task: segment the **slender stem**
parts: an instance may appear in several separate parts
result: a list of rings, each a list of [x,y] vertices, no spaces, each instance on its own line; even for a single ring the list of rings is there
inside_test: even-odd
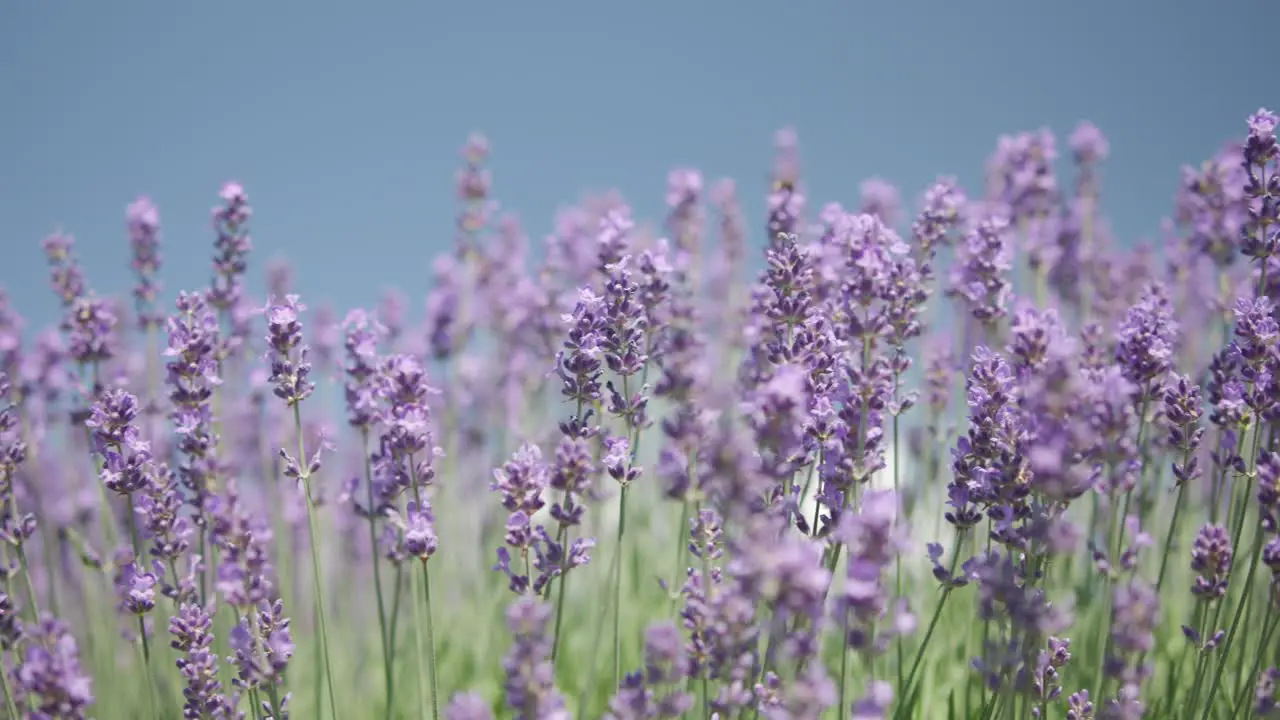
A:
[[[593,689],[596,678],[598,654],[604,632],[604,625],[609,613],[613,609],[614,601],[613,595],[607,596],[597,620],[592,636],[595,640],[592,645],[585,682],[582,687],[578,705],[578,720],[584,720],[587,716],[587,701]],[[615,572],[619,572],[620,556],[620,549],[615,545],[607,575],[611,582]]]
[[[9,718],[20,718],[10,686],[9,682],[8,673],[3,667],[0,667],[0,689],[2,689]]]
[[[548,584],[546,597],[550,598],[551,586],[552,581],[557,585],[556,617],[553,634],[551,653],[551,661],[554,667],[557,658],[561,633],[567,578],[566,568],[562,568],[558,581],[554,579]],[[562,524],[558,533],[560,545],[563,550],[565,559],[567,559],[570,545],[570,526]],[[578,428],[583,424],[583,402],[580,397],[576,402],[573,427]],[[570,495],[570,490],[567,486],[563,492],[563,502],[567,505]]]
[[[38,621],[40,617],[39,599],[33,583],[25,549],[25,542],[20,539],[13,544],[19,562],[19,566],[24,582],[25,590],[28,597],[28,605],[33,621]],[[10,492],[9,496],[10,516],[16,520],[19,516],[16,501],[16,493]]]
[[[839,701],[837,707],[842,709],[846,707],[846,695],[847,689],[849,652],[847,639],[849,632],[849,613],[847,610],[842,613],[841,624],[841,654],[839,677],[840,675],[839,692]]]
[[[425,676],[427,668],[425,657],[426,653],[423,638],[423,630],[426,624],[422,617],[422,603],[417,602],[416,593],[412,591],[417,582],[411,575],[411,591],[414,620],[414,632],[417,654],[419,705],[424,716],[427,703],[428,687],[428,681]]]
[[[902,717],[902,713],[907,710],[907,703],[913,683],[922,661],[925,652],[948,599],[954,590],[953,586],[949,585],[944,590],[926,630],[921,643],[915,654],[910,670],[906,677],[905,683],[899,684],[899,696],[901,700],[898,710],[895,714],[895,718]],[[956,543],[950,565],[949,573],[953,575],[957,566],[964,538],[964,533],[961,529],[956,532]]]
[[[673,611],[678,597],[678,588],[686,566],[685,557],[687,552],[689,527],[689,516],[691,504],[687,498],[681,504],[681,511],[677,534],[677,541],[675,549],[675,559],[671,576],[671,584],[668,588]]]
[[[276,719],[281,718],[281,707],[276,683],[273,679],[267,686],[267,690],[272,712],[272,717]]]
[[[262,714],[260,694],[256,686],[249,689],[249,701],[251,706],[250,708],[252,716],[255,720],[260,720]]]
[[[622,672],[621,651],[622,581],[623,574],[622,569],[623,542],[625,530],[626,508],[629,485],[623,485],[620,492],[618,527],[616,541],[618,557],[614,579],[613,655],[614,687],[619,687]]]
[[[388,646],[388,656],[393,667],[396,657],[398,632],[404,575],[401,565],[396,565],[393,582],[393,594],[389,621]]]
[[[431,604],[429,569],[426,560],[423,560],[422,569],[426,618],[427,641],[426,658],[431,697],[430,701],[433,720],[439,720],[439,708],[434,629]],[[417,466],[412,453],[408,458],[408,463],[411,486],[415,501],[420,512],[424,509],[421,485],[417,476]],[[420,636],[418,637],[419,663],[423,661],[423,650]],[[414,603],[416,614],[418,604],[415,597]]]
[[[711,549],[709,544],[702,546],[701,559],[702,573],[700,581],[704,602],[711,604],[712,581],[710,563],[710,555]],[[702,713],[701,717],[706,718],[710,717],[709,670],[704,662],[699,666],[701,676],[700,689]],[[698,502],[695,509],[699,517],[701,517],[701,502]]]
[[[321,649],[331,718],[337,720],[336,704],[331,659],[329,647],[327,621],[324,606],[324,586],[319,555],[320,536],[317,527],[315,504],[311,492],[310,482],[311,478],[309,472],[304,477],[300,489],[304,496],[306,504],[311,556],[314,598],[320,633]],[[298,463],[303,464],[307,462],[304,444],[304,437],[299,404],[295,402],[293,408],[297,441]],[[317,707],[317,713],[322,712]]]
[[[564,606],[566,594],[567,576],[566,568],[562,568],[557,586],[556,615],[551,652],[551,659],[553,666],[558,656],[559,644],[561,633]],[[567,559],[570,545],[570,531],[568,526],[562,526],[563,536],[561,543],[565,559]],[[531,577],[530,573],[526,569],[526,576]]]
[[[1241,597],[1236,609],[1230,628],[1223,644],[1220,648],[1221,660],[1217,665],[1205,704],[1204,712],[1200,720],[1207,720],[1211,713],[1214,697],[1220,685],[1231,647],[1248,603],[1261,553],[1263,536],[1260,531],[1255,541],[1249,570],[1246,577]]]
[[[1181,481],[1178,485],[1174,508],[1165,540],[1164,549],[1156,585],[1156,596],[1160,597],[1160,592],[1165,578],[1174,538],[1177,532],[1181,511],[1184,503],[1185,489],[1188,481]],[[1191,454],[1190,450],[1186,450],[1183,457],[1183,468],[1189,462]]]
[[[422,562],[428,651],[428,667],[431,696],[431,707],[433,720],[439,720],[439,699],[436,656],[435,648],[436,648],[431,595],[431,584],[428,564],[426,560]]]
[[[55,546],[53,540],[48,531],[48,523],[41,522],[38,528],[42,538],[41,553],[46,575],[48,596],[52,614],[56,617],[60,616],[57,588],[57,576],[53,554]],[[28,447],[28,460],[33,466],[40,452],[40,444],[33,439],[27,413],[21,413],[22,434]],[[47,517],[44,510],[43,494],[38,488],[32,486],[29,490],[34,502],[36,515],[39,519]],[[19,555],[20,562],[25,562],[25,551]],[[17,517],[16,506],[10,509],[13,516]],[[29,568],[27,574],[30,579]]]
[[[1188,702],[1183,706],[1184,712],[1180,716],[1193,712],[1198,703],[1208,656],[1208,652],[1201,647],[1197,647],[1197,655],[1192,687]],[[1197,618],[1196,623],[1198,634],[1202,642],[1206,636],[1211,625],[1209,621],[1210,613],[1209,608],[1202,603],[1197,609]]]
[[[141,647],[144,664],[144,670],[146,674],[146,681],[148,692],[148,702],[152,717],[158,720],[160,716],[159,712],[153,671],[151,661],[151,655],[146,630],[144,617],[140,614],[137,619],[141,642]]]
[[[893,465],[893,487],[900,514],[904,512],[904,506],[902,502],[900,484],[900,473],[901,465],[899,437],[900,410],[897,406],[898,384],[898,375],[895,371],[893,385],[893,392],[895,405],[892,423]],[[903,634],[898,633],[895,638],[897,683],[901,691],[905,691],[904,678]],[[894,560],[895,586],[895,597],[902,597],[902,570],[901,553],[895,553]],[[895,523],[901,519],[895,516]]]
[[[392,712],[394,696],[394,675],[388,650],[389,640],[385,603],[383,594],[376,526],[375,499],[372,478],[372,464],[369,453],[369,431],[365,427],[361,432],[367,502],[367,508],[370,544],[380,636],[384,673],[384,685],[386,701],[385,716],[389,720]]]
[[[1247,703],[1249,692],[1255,682],[1275,630],[1280,621],[1272,622],[1276,603],[1268,602],[1263,624],[1263,630],[1252,667],[1251,672],[1247,675],[1240,678],[1240,687],[1237,691],[1237,699],[1230,720],[1233,720]]]
[[[140,614],[137,619],[139,634],[148,694],[148,701],[151,714],[153,718],[159,718],[156,696],[155,679],[152,669],[150,652],[144,617]],[[132,546],[135,566],[139,567],[138,562],[141,558],[140,538],[135,519],[132,493],[126,495],[126,523]]]

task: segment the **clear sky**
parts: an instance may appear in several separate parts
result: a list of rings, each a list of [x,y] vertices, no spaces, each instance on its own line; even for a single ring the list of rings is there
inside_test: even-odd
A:
[[[152,196],[164,221],[167,290],[198,287],[207,282],[212,237],[206,217],[223,180],[243,181],[255,206],[254,237],[259,261],[282,256],[294,261],[303,295],[344,307],[373,303],[387,284],[407,289],[419,310],[433,255],[451,242],[457,150],[470,130],[484,131],[492,139],[495,193],[505,208],[517,212],[535,243],[549,231],[554,210],[587,192],[618,188],[643,217],[660,218],[667,170],[676,165],[694,165],[710,178],[735,176],[755,226],[760,223],[773,132],[790,124],[799,134],[812,201],[856,203],[859,181],[874,174],[898,183],[912,201],[937,174],[952,174],[973,188],[998,134],[1049,126],[1063,138],[1081,118],[1093,120],[1110,137],[1112,152],[1105,179],[1107,210],[1122,238],[1153,237],[1169,207],[1182,163],[1198,162],[1243,130],[1246,116],[1261,105],[1280,105],[1274,66],[1280,3],[1257,0],[1146,0],[804,1],[495,2],[447,3],[418,0],[228,2],[7,0],[0,5],[0,280],[34,323],[54,317],[38,240],[59,226],[76,236],[93,285],[106,294],[129,288],[124,209],[139,193]]]

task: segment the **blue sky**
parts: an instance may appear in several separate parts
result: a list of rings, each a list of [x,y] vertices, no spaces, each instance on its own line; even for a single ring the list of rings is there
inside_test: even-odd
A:
[[[1113,151],[1106,173],[1107,210],[1123,238],[1153,237],[1170,206],[1180,164],[1200,161],[1243,128],[1246,116],[1261,105],[1280,105],[1280,87],[1272,81],[1280,6],[1260,0],[1195,3],[1184,0],[903,2],[553,2],[436,3],[422,2],[88,2],[14,0],[0,4],[0,212],[4,228],[0,279],[34,323],[54,318],[38,241],[58,226],[76,235],[92,284],[104,293],[129,287],[123,210],[138,194],[150,194],[162,212],[169,292],[206,283],[212,239],[206,217],[223,180],[243,181],[255,207],[256,258],[289,257],[305,296],[346,307],[372,304],[387,284],[405,288],[419,309],[434,254],[451,243],[458,148],[472,129],[492,139],[495,193],[538,243],[549,230],[555,209],[587,192],[618,188],[644,217],[660,217],[667,170],[681,164],[737,180],[754,225],[760,224],[773,132],[789,124],[799,131],[808,187],[815,202],[856,202],[859,181],[874,174],[896,182],[912,200],[935,175],[952,174],[974,188],[998,134],[1049,125],[1061,138],[1085,117],[1108,133]]]

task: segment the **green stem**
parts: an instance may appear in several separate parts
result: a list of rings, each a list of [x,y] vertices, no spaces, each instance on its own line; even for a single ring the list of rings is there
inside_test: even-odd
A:
[[[439,720],[439,707],[436,659],[436,647],[431,602],[430,578],[427,560],[422,561],[425,609],[425,624],[427,635],[426,659],[431,698],[430,702],[433,720]],[[416,471],[416,465],[413,455],[409,455],[408,462],[411,486],[419,512],[423,512],[424,506],[421,487]],[[418,640],[419,662],[424,661],[420,634]],[[418,604],[415,598],[414,602],[416,614]]]
[[[427,666],[425,658],[427,653],[424,646],[423,633],[425,623],[422,617],[422,604],[417,601],[416,594],[413,590],[412,586],[416,585],[416,581],[411,577],[411,593],[413,597],[411,604],[413,608],[414,620],[414,632],[417,655],[419,703],[420,708],[425,709],[427,704],[428,682],[425,676]]]
[[[1178,487],[1172,516],[1166,536],[1163,554],[1156,584],[1156,596],[1160,597],[1160,592],[1165,578],[1174,538],[1177,532],[1181,511],[1184,503],[1185,489],[1187,481],[1178,482]],[[1189,462],[1191,455],[1190,449],[1184,451],[1183,460],[1183,468]]]
[[[428,651],[428,668],[431,697],[432,720],[439,720],[439,700],[435,636],[433,618],[430,575],[427,560],[422,562]]]
[[[18,712],[10,686],[9,682],[8,673],[3,667],[0,667],[0,688],[3,692],[6,708],[8,713],[8,717],[15,719],[21,717]]]
[[[584,720],[587,716],[587,701],[593,691],[596,678],[598,654],[600,649],[604,628],[604,624],[613,606],[614,597],[610,595],[606,600],[597,619],[596,625],[592,636],[594,640],[587,667],[587,674],[580,695],[578,706],[578,720]],[[615,573],[620,571],[620,549],[615,546],[607,573],[607,577],[611,582]]]
[[[904,683],[900,681],[899,688],[899,696],[901,700],[898,710],[894,715],[894,719],[902,717],[903,712],[907,710],[908,701],[915,678],[935,629],[945,607],[946,602],[955,588],[949,585],[944,591],[935,609],[919,647],[916,652],[909,672]],[[964,538],[963,530],[957,530],[956,537],[956,543],[950,565],[949,573],[954,574],[960,554]]]
[[[554,579],[548,583],[546,598],[550,597],[552,583],[556,584],[557,599],[556,604],[556,618],[554,627],[551,651],[551,661],[554,667],[558,654],[562,623],[567,581],[567,568],[562,568],[558,582]],[[558,535],[558,540],[567,560],[570,546],[570,528],[566,525],[561,525]],[[573,425],[577,426],[582,423],[583,411],[583,402],[580,397],[576,402]],[[571,491],[566,487],[563,492],[562,501],[567,504]]]
[[[320,535],[317,529],[316,510],[310,487],[311,478],[308,471],[302,478],[300,489],[305,497],[309,534],[314,598],[320,633],[321,651],[323,659],[324,679],[327,686],[330,715],[333,720],[337,720],[336,704],[331,659],[329,647],[327,621],[324,606],[324,587],[319,552]],[[299,404],[295,402],[292,407],[297,435],[297,462],[305,468],[307,461],[304,444],[304,437]],[[316,713],[321,714],[320,707]]]
[[[614,578],[613,656],[614,684],[615,688],[619,686],[622,673],[621,650],[621,638],[620,634],[622,610],[622,567],[623,543],[625,530],[626,508],[629,486],[624,484],[621,488],[619,501],[618,526],[616,541],[617,545],[618,561]]]
[[[137,620],[141,641],[141,645],[148,692],[148,702],[152,717],[158,720],[159,715],[154,678],[151,662],[151,655],[143,616],[139,615]]]
[[[1183,706],[1184,712],[1180,716],[1193,712],[1198,703],[1205,670],[1207,666],[1208,653],[1202,647],[1198,647],[1192,687],[1188,702]],[[1202,604],[1197,609],[1197,631],[1202,643],[1206,637],[1212,625],[1210,621],[1210,611],[1208,607]]]
[[[389,621],[388,644],[388,655],[390,662],[394,667],[396,657],[401,601],[403,594],[403,574],[401,565],[396,565],[393,582],[393,594]]]
[[[1263,624],[1263,630],[1252,667],[1251,672],[1240,679],[1240,686],[1237,690],[1237,700],[1233,711],[1230,720],[1234,720],[1242,708],[1246,706],[1249,693],[1258,675],[1267,650],[1270,646],[1271,640],[1277,625],[1280,625],[1280,621],[1272,622],[1276,603],[1268,602]]]
[[[372,465],[369,453],[369,432],[367,428],[361,430],[366,490],[369,533],[375,590],[384,673],[384,687],[386,700],[385,717],[389,720],[392,712],[394,696],[394,675],[388,648],[389,642],[385,603],[383,594],[376,526],[375,501],[372,479]]]
[[[704,601],[708,603],[712,602],[712,581],[710,563],[710,546],[703,545],[701,554],[702,575],[700,581]],[[704,661],[700,666],[700,689],[702,713],[704,720],[710,716],[709,671]],[[698,502],[694,508],[700,518],[701,516],[701,502]]]
[[[267,686],[267,690],[272,712],[272,717],[277,720],[281,717],[279,696],[275,681],[271,681]]]
[[[155,679],[151,665],[151,658],[144,617],[140,614],[137,619],[142,654],[148,694],[148,699],[150,711],[153,718],[159,718],[156,698]],[[140,572],[142,568],[140,564],[141,556],[140,539],[134,515],[133,498],[131,493],[126,495],[126,523],[132,546],[134,564]]]
[[[900,418],[899,410],[896,406],[899,382],[897,373],[894,373],[893,392],[895,405],[892,423],[892,441],[894,458],[893,463],[893,487],[900,514],[905,512],[905,505],[902,501],[900,485],[900,471],[901,465],[899,435]],[[905,691],[903,671],[904,667],[903,634],[897,633],[895,638],[897,682],[899,687]],[[901,553],[895,553],[894,562],[895,584],[895,597],[903,598],[902,585],[902,570]],[[902,519],[895,517],[895,523]]]
[[[1260,531],[1255,540],[1250,566],[1245,581],[1244,587],[1225,641],[1219,649],[1221,660],[1217,665],[1205,704],[1204,712],[1201,716],[1201,720],[1207,720],[1211,712],[1214,698],[1220,685],[1232,644],[1235,639],[1239,625],[1249,600],[1261,553],[1263,536]]]
[[[687,498],[681,504],[681,511],[677,535],[677,542],[675,548],[675,557],[671,579],[671,585],[667,588],[671,598],[673,612],[679,596],[679,589],[686,565],[685,558],[687,551],[689,528],[689,516],[691,504]]]
[[[13,544],[19,563],[19,567],[23,577],[25,590],[28,597],[28,607],[31,613],[32,620],[38,622],[40,617],[39,599],[32,580],[25,549],[25,541],[19,540]],[[9,496],[10,516],[16,519],[20,517],[16,503],[16,493],[10,492]]]

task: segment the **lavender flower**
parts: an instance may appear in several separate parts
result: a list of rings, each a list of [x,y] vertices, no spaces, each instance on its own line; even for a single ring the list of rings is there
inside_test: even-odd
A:
[[[549,607],[531,598],[521,598],[512,604],[507,611],[507,625],[513,636],[513,643],[503,662],[506,673],[504,688],[507,706],[512,713],[513,720],[567,720],[570,716],[564,705],[563,698],[555,687],[552,666],[549,661],[550,647],[547,630],[552,611]]]
[[[200,606],[183,604],[178,613],[169,620],[169,633],[175,637],[170,644],[173,649],[184,655],[175,662],[185,682],[183,717],[193,719],[222,720],[233,716],[233,710],[224,693],[222,685],[218,678],[218,657],[213,649],[212,618]]]
[[[532,524],[532,517],[546,505],[541,495],[548,484],[548,469],[541,459],[541,453],[537,446],[525,443],[500,470],[495,470],[490,489],[500,494],[503,506],[510,513],[507,525],[505,540],[507,547],[516,552],[523,561],[525,568],[529,568],[530,556],[538,539]],[[523,574],[511,570],[507,548],[501,548],[498,553],[499,563],[497,568],[508,574],[512,591],[519,594],[527,591],[532,581],[527,571]]]
[[[344,392],[349,424],[366,433],[377,419],[378,405],[378,364],[377,343],[385,331],[375,318],[360,310],[352,310],[343,322],[345,333],[344,344],[346,355]]]
[[[1242,254],[1255,260],[1264,266],[1270,258],[1280,252],[1280,168],[1277,162],[1280,156],[1276,138],[1276,127],[1280,121],[1275,114],[1264,109],[1249,118],[1249,133],[1243,149],[1244,162],[1247,178],[1243,189],[1248,208],[1241,249]]]
[[[1233,555],[1230,536],[1224,527],[1216,525],[1205,525],[1198,533],[1191,551],[1191,569],[1198,573],[1192,589],[1193,594],[1209,600],[1221,599],[1225,596],[1231,570]]]
[[[248,224],[253,214],[244,189],[238,182],[227,182],[220,192],[221,205],[212,211],[213,227],[217,235],[213,263],[213,280],[208,295],[209,303],[221,312],[229,312],[243,299],[243,278],[247,270],[247,255],[253,249]]]
[[[315,385],[309,378],[311,366],[307,359],[309,348],[302,341],[300,316],[306,306],[300,304],[298,296],[289,294],[282,302],[270,301],[265,309],[268,325],[267,343],[270,350],[271,374],[269,380],[275,385],[274,393],[291,407],[304,400],[314,391]]]
[[[673,624],[658,624],[650,627],[645,636],[645,670],[628,674],[623,680],[622,686],[610,703],[610,711],[605,717],[609,720],[674,720],[681,717],[693,708],[693,696],[679,689],[684,677],[685,664],[683,656],[684,649],[680,632]]]
[[[126,209],[126,220],[132,252],[132,268],[138,279],[134,294],[139,326],[144,332],[158,328],[165,318],[156,311],[157,296],[161,288],[157,277],[161,264],[161,257],[159,252],[160,224],[158,211],[146,196],[139,198]]]
[[[77,644],[68,627],[62,622],[46,617],[27,631],[29,641],[13,672],[16,700],[22,706],[30,706],[37,713],[36,717],[63,720],[83,720],[94,701],[91,677],[82,670]]]
[[[459,693],[454,696],[444,712],[445,720],[493,720],[493,714],[488,702],[475,693]]]
[[[1257,683],[1254,695],[1253,711],[1260,717],[1268,717],[1275,714],[1280,707],[1280,700],[1277,696],[1277,690],[1280,686],[1280,668],[1272,667],[1261,674]]]
[[[51,284],[64,309],[68,309],[86,293],[85,280],[77,259],[74,254],[75,238],[69,235],[58,233],[44,239],[42,243],[50,269],[50,278]]]
[[[116,335],[117,315],[111,304],[105,300],[90,295],[75,298],[66,310],[63,327],[67,334],[68,354],[78,365],[85,367],[101,364],[115,357],[118,339]]]
[[[958,250],[959,261],[952,275],[950,294],[962,300],[973,318],[986,327],[993,327],[995,323],[1006,315],[1011,288],[1007,275],[1011,268],[1011,244],[1008,235],[1008,220],[1000,215],[988,214],[980,219],[966,236],[964,244]]]

